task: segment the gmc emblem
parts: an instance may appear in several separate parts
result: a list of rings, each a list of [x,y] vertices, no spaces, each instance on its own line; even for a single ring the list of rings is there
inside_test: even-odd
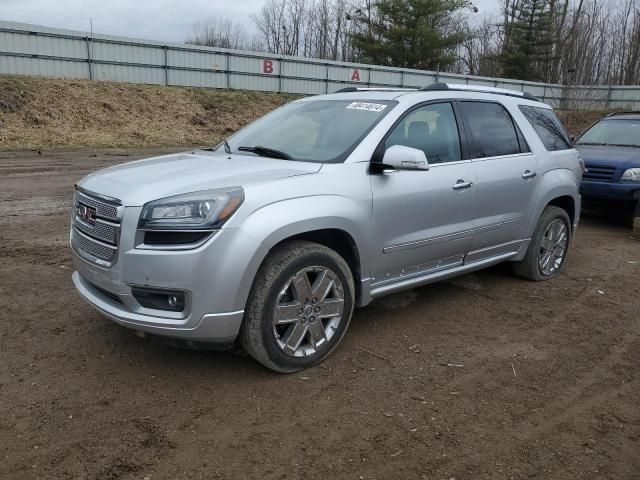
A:
[[[79,205],[77,209],[77,213],[79,218],[85,222],[95,226],[96,216],[96,210],[91,207],[83,205]]]

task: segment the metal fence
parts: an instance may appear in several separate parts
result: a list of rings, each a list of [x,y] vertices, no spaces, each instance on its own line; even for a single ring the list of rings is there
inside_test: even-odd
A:
[[[307,94],[330,93],[346,86],[422,87],[435,82],[445,82],[498,87],[525,91],[556,107],[568,109],[640,109],[640,86],[568,86],[417,70],[320,60],[253,52],[168,43],[50,28],[37,25],[0,21],[0,74],[37,75],[148,84],[255,90]]]

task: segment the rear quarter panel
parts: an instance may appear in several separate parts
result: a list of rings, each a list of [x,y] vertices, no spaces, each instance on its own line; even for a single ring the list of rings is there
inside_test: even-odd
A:
[[[533,102],[520,99],[510,100],[512,115],[520,127],[532,152],[536,155],[538,162],[538,200],[535,208],[531,215],[526,238],[530,238],[545,207],[557,197],[568,196],[573,199],[574,207],[573,217],[577,222],[580,212],[580,201],[579,190],[582,177],[582,168],[579,161],[580,157],[578,151],[573,148],[565,150],[547,151],[535,130],[519,108],[520,105],[541,106],[539,102]]]
[[[527,232],[527,238],[531,238],[539,219],[547,205],[559,197],[572,197],[574,206],[573,211],[568,214],[573,218],[575,227],[580,214],[581,203],[579,193],[579,188],[582,174],[582,170],[579,164],[579,155],[575,149],[547,153],[539,163],[540,168],[538,188],[539,192],[539,198],[529,226]]]

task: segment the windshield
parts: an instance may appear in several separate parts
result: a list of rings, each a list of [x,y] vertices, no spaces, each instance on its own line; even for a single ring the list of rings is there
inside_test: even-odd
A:
[[[362,139],[397,103],[392,101],[375,101],[359,102],[348,100],[312,100],[292,103],[274,111],[241,130],[228,140],[228,148],[233,153],[240,152],[244,154],[314,162],[335,163],[344,161]],[[224,152],[224,144],[218,148]]]
[[[599,122],[581,136],[576,145],[600,145],[623,146],[640,147],[640,119],[608,119]]]

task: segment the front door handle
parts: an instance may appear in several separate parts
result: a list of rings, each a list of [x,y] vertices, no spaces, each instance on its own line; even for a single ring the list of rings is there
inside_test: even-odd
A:
[[[524,179],[528,179],[536,177],[537,173],[535,172],[531,172],[530,170],[526,170],[522,175],[523,180]]]
[[[473,186],[473,182],[467,181],[460,179],[454,184],[452,188],[455,190],[464,189],[469,188]]]

